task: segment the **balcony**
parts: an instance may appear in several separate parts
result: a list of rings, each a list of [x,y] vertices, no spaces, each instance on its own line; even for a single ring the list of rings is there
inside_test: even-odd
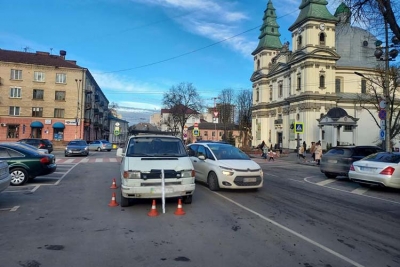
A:
[[[99,111],[99,109],[97,108],[92,109],[94,110],[94,114],[97,115],[98,115]]]
[[[85,127],[90,126],[91,122],[91,119],[85,118],[84,119],[84,126],[87,126]]]
[[[275,120],[274,121],[275,126],[276,125],[280,125],[283,124],[283,119],[277,119]]]
[[[100,99],[99,95],[95,95],[95,102],[99,102],[100,100]]]
[[[91,94],[94,92],[90,89],[85,89],[85,93],[87,94]]]
[[[90,103],[86,103],[85,105],[85,109],[88,110],[92,109],[92,104]]]

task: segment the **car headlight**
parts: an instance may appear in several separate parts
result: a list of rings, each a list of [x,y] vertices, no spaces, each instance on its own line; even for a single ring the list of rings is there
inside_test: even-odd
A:
[[[195,176],[195,171],[193,170],[184,170],[182,171],[181,172],[181,178],[190,178]]]
[[[85,147],[84,150],[88,150],[88,147]]]
[[[128,179],[140,179],[141,177],[141,172],[139,171],[124,171],[123,176],[123,178]]]
[[[233,176],[234,175],[234,171],[232,169],[221,166],[219,166],[222,170],[223,175],[229,176]]]

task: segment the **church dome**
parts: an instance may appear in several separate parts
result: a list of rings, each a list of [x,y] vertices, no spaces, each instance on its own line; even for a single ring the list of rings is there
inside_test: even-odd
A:
[[[330,109],[327,114],[326,116],[332,118],[339,118],[344,117],[349,115],[347,113],[343,108],[337,107]]]
[[[350,8],[344,3],[341,3],[336,10],[334,16],[338,16],[340,14],[351,14]]]

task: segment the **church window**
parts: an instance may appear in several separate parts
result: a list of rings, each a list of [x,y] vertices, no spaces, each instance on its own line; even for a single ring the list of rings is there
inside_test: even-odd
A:
[[[257,88],[256,91],[256,102],[259,102],[259,88]]]
[[[325,88],[325,76],[324,74],[320,74],[319,81],[319,87],[321,88]]]
[[[301,77],[299,73],[297,76],[297,89],[295,90],[301,90]]]
[[[302,45],[302,36],[301,35],[299,36],[298,37],[297,39],[298,49],[300,49]]]
[[[282,97],[283,95],[283,85],[281,81],[278,86],[278,97]]]
[[[273,88],[271,84],[270,88],[269,97],[272,102],[273,92]]]
[[[260,60],[257,60],[257,69],[260,69]]]
[[[270,14],[273,15],[273,11],[271,9]]]
[[[321,45],[325,45],[325,33],[321,32],[319,36],[319,44]]]
[[[274,28],[271,28],[271,32],[274,32]]]
[[[353,128],[352,125],[344,125],[344,130],[342,131],[348,132],[352,132]]]
[[[367,92],[367,81],[364,79],[362,79],[361,82],[361,93],[366,94]]]
[[[291,82],[291,78],[289,76],[289,82],[288,80],[289,88],[289,96],[291,93],[291,86],[292,86]]]
[[[335,81],[335,93],[339,93],[341,92],[341,88],[342,80],[341,78],[336,78]]]

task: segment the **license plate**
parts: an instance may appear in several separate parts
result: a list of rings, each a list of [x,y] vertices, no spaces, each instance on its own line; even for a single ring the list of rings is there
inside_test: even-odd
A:
[[[257,178],[244,178],[243,181],[246,182],[256,182],[257,180]]]
[[[162,192],[162,188],[156,188],[151,190],[152,193],[161,194]],[[171,188],[165,188],[165,193],[172,193],[175,191]]]
[[[329,163],[337,163],[337,160],[328,160]]]
[[[371,171],[375,170],[375,168],[367,167],[360,167],[362,166],[359,167],[361,171],[373,172]]]

